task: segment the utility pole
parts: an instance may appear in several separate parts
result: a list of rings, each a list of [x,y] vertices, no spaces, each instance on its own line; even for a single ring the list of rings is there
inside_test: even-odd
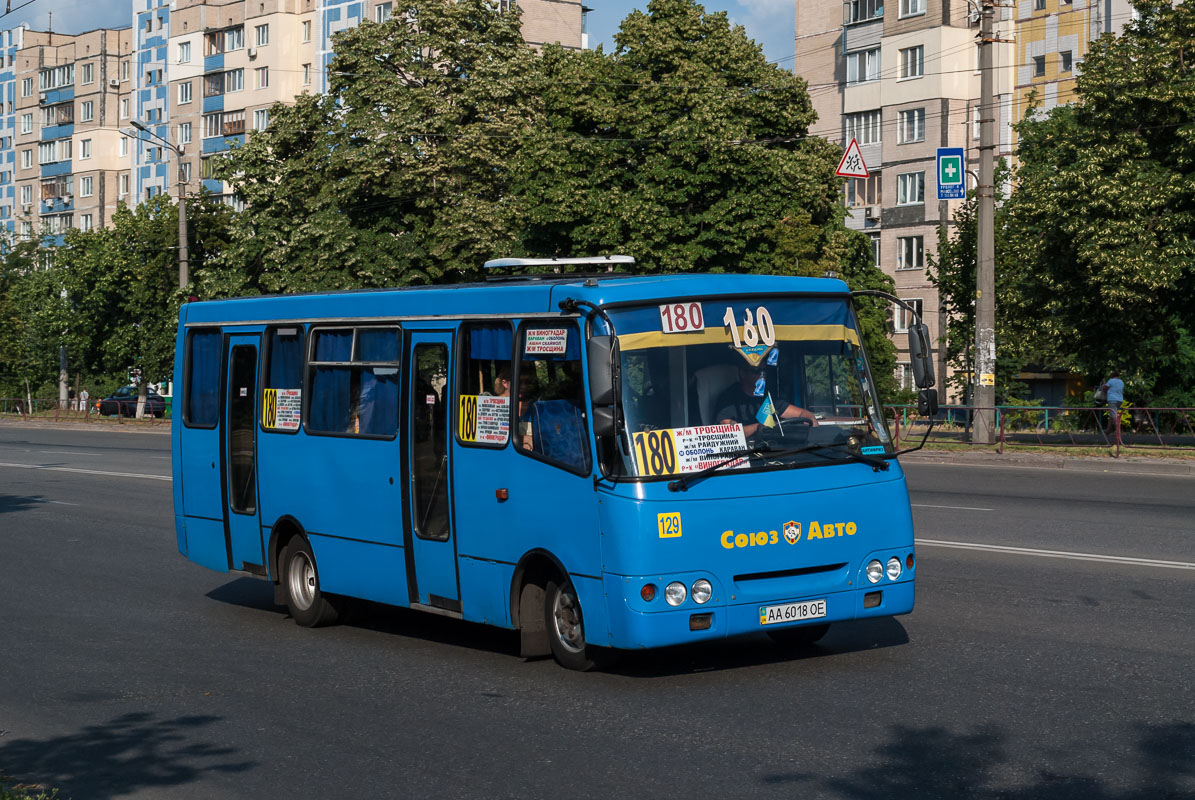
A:
[[[179,229],[178,260],[179,288],[184,290],[189,282],[189,261],[188,228],[185,199],[186,189],[186,180],[183,165],[184,148],[169,141],[150,130],[138,120],[130,120],[131,125],[138,130],[161,143],[174,152],[177,165],[178,195],[178,225]]]
[[[994,444],[996,431],[995,416],[995,380],[996,346],[994,328],[995,306],[994,273],[994,154],[995,147],[994,42],[993,21],[996,7],[992,0],[983,0],[980,17],[980,168],[977,189],[978,207],[977,230],[977,264],[975,354],[972,378],[974,382],[974,424],[972,428],[972,443]]]

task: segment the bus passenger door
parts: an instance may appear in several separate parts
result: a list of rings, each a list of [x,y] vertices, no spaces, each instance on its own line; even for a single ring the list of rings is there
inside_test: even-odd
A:
[[[226,395],[224,423],[225,435],[222,442],[225,486],[225,513],[229,562],[232,569],[262,567],[265,563],[259,518],[256,467],[257,397],[259,335],[230,335],[227,340],[226,369]]]
[[[451,390],[450,352],[452,333],[415,331],[408,334],[405,404],[406,445],[404,471],[409,477],[405,492],[406,515],[404,536],[411,603],[456,612],[461,610],[456,560],[456,548],[450,509],[451,487],[450,448],[451,410],[448,396]]]

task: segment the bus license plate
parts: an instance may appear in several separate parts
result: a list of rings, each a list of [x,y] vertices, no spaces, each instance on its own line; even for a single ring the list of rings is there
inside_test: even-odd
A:
[[[765,625],[826,617],[826,599],[817,600],[792,603],[781,605],[760,607],[760,624]]]

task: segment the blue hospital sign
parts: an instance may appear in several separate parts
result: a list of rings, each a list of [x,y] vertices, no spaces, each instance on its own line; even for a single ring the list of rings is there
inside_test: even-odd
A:
[[[963,148],[937,148],[937,172],[938,200],[959,199],[964,199],[966,194],[965,175],[964,162],[965,164],[964,152]]]

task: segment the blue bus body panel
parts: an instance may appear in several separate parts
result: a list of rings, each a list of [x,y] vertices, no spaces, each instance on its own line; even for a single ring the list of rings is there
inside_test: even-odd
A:
[[[905,570],[896,582],[884,577],[878,585],[868,583],[863,570],[872,557],[884,564],[895,555],[903,565],[913,550],[912,521],[904,475],[894,461],[888,473],[876,473],[864,464],[843,464],[751,474],[721,474],[696,483],[685,492],[670,492],[662,481],[635,487],[624,484],[604,493],[599,504],[607,598],[615,646],[656,646],[759,631],[759,606],[826,598],[828,614],[814,623],[859,618],[863,593],[883,590],[882,608],[865,610],[886,615],[911,612],[914,568]],[[667,583],[678,579],[689,588],[699,577],[709,580],[715,589],[710,602],[699,606],[689,597],[677,609],[664,603],[660,594]],[[715,612],[716,628],[702,632],[688,631],[690,614]],[[680,515],[680,536],[661,536],[660,515]],[[644,583],[656,584],[658,595],[650,604],[639,596]]]

